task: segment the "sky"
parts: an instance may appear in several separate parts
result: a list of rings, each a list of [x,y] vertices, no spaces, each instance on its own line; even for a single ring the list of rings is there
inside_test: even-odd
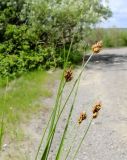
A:
[[[127,0],[109,0],[109,6],[113,13],[113,16],[111,18],[104,22],[100,24],[102,27],[107,27],[105,28],[110,27],[111,27],[115,26],[121,28],[127,28]]]

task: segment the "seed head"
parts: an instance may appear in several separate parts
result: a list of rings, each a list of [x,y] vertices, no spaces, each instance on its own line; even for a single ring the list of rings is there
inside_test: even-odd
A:
[[[84,120],[88,117],[87,116],[86,112],[82,112],[81,111],[80,116],[78,120],[78,123],[81,124],[83,120]]]
[[[72,80],[73,76],[73,74],[72,69],[69,69],[65,71],[65,75],[64,75],[66,82],[68,82]]]
[[[93,53],[97,54],[98,53],[101,51],[103,45],[102,41],[100,41],[96,42],[96,43],[92,45],[92,49]]]
[[[99,111],[102,107],[102,106],[101,102],[99,102],[95,104],[95,107],[94,105],[92,112],[93,110],[93,113],[99,112]]]
[[[94,119],[97,118],[98,114],[98,112],[94,112],[96,113],[93,113],[93,117]]]
[[[80,125],[82,122],[82,121],[79,117],[78,122]]]
[[[87,116],[86,112],[81,112],[80,114],[80,118],[83,120],[84,120],[88,117]]]
[[[100,110],[102,107],[102,106],[101,102],[98,102],[98,104],[97,102],[93,108],[92,113],[93,111],[93,117],[94,119],[97,118],[98,115]]]

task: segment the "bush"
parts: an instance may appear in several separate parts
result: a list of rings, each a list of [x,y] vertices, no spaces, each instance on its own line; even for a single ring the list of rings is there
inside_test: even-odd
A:
[[[39,54],[32,52],[34,53],[28,54],[26,54],[26,53],[22,51],[21,53],[20,51],[20,55],[14,55],[16,54],[10,55],[8,55],[4,56],[0,54],[0,62],[1,60],[0,67],[0,75],[3,77],[9,76],[9,77],[13,78],[20,75],[24,72],[30,71],[40,68],[47,68],[47,63],[50,61],[45,62],[45,57],[42,51],[42,53],[37,53]],[[47,54],[48,56],[48,53]]]
[[[24,72],[32,71],[36,69],[48,69],[52,68],[61,67],[62,68],[64,63],[64,59],[62,56],[63,54],[60,55],[60,53],[55,53],[55,51],[54,49],[50,47],[51,48],[43,48],[45,49],[39,48],[41,49],[37,51],[39,52],[34,52],[34,51],[30,53],[29,54],[23,51],[20,51],[18,55],[14,54],[9,55],[9,54],[6,55],[0,54],[0,73],[1,77],[7,77],[13,78],[19,76]],[[78,54],[71,53],[70,56],[68,64],[75,63],[79,62],[82,58],[81,59],[82,55],[77,53]]]
[[[88,32],[91,26],[98,22],[103,18],[108,18],[111,14],[109,8],[104,6],[99,0],[91,2],[88,0],[84,3],[83,1],[79,0],[71,0],[67,1],[65,0],[55,1],[53,0],[49,1],[41,0],[37,1],[21,0],[0,0],[0,63],[0,76],[4,77],[9,76],[14,77],[19,75],[25,72],[40,68],[48,69],[54,67],[62,67],[64,63],[64,48],[67,53],[72,42],[71,52],[69,60],[69,63],[78,63],[82,58],[82,54],[84,51],[85,39]]]

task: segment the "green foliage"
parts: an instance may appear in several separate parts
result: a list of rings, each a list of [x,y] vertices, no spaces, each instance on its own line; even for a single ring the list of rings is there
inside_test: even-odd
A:
[[[103,6],[100,0],[90,2],[89,0],[59,0],[61,1],[55,0],[48,1],[42,0],[35,1],[25,0],[6,0],[4,1],[0,0],[0,61],[0,75],[4,77],[8,76],[13,77],[20,75],[24,72],[33,70],[41,67],[47,69],[54,67],[62,67],[64,62],[64,49],[68,51],[71,43],[72,42],[71,52],[70,57],[70,63],[78,63],[81,59],[82,54],[84,51],[85,40],[91,26],[98,22],[111,16],[111,13],[108,7]]]
[[[20,126],[20,122],[23,122],[26,117],[28,121],[28,119],[32,113],[36,113],[40,110],[47,109],[47,106],[44,105],[40,99],[52,97],[52,87],[54,84],[56,78],[58,78],[59,74],[57,71],[56,74],[52,74],[52,76],[45,71],[41,71],[39,70],[37,71],[31,72],[24,74],[19,78],[15,80],[8,83],[7,82],[6,77],[4,84],[6,83],[6,87],[0,87],[0,136],[0,146],[2,142],[3,132],[3,119],[1,118],[4,118],[5,130],[4,134],[8,133],[7,134],[9,137],[12,133],[14,138],[18,135],[15,135]],[[49,91],[49,83],[51,88]],[[1,82],[1,77],[0,80]],[[4,112],[4,117],[3,115]]]
[[[3,138],[4,132],[4,116],[3,114],[1,119],[0,123],[1,121],[0,126],[0,149],[1,151]]]
[[[25,52],[21,51],[19,56],[14,54],[12,55],[1,55],[0,53],[0,74],[2,77],[6,77],[7,76],[12,78],[16,77],[20,75],[24,72],[31,71],[39,68],[44,69],[49,69],[52,65],[52,67],[56,67],[55,66],[57,62],[57,65],[61,63],[60,58],[56,62],[54,58],[52,48],[47,48],[43,50],[40,51],[42,52],[35,53],[37,52],[29,53],[29,54]]]
[[[70,44],[73,39],[73,47],[72,47],[74,51],[80,50],[81,52],[83,51],[83,47],[85,43],[85,39],[87,34],[90,27],[104,18],[105,18],[109,17],[111,13],[110,12],[108,8],[103,6],[100,0],[93,1],[91,2],[88,0],[76,0],[78,1],[72,0],[59,0],[61,1],[55,0],[48,1],[42,0],[38,1],[34,1],[31,12],[30,13],[30,19],[29,23],[32,27],[34,32],[38,34],[40,42],[44,45],[51,45],[59,47],[63,47],[63,42],[66,47],[70,45]]]
[[[103,40],[104,46],[105,47],[122,47],[127,46],[127,29],[113,28],[105,29],[101,28],[97,28],[97,29],[92,30],[92,34],[88,37],[87,41],[88,43],[92,43],[98,40],[99,38],[99,40]]]

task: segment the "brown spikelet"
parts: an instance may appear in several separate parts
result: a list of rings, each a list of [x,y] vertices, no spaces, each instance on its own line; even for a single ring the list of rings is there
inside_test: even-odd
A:
[[[68,82],[72,80],[73,76],[73,74],[72,69],[69,69],[65,71],[65,75],[64,75],[66,82]]]
[[[84,120],[87,118],[86,112],[82,112],[80,113],[80,117],[83,121]]]
[[[98,104],[97,102],[93,108],[92,113],[93,111],[93,117],[94,119],[97,118],[98,115],[100,110],[102,107],[102,106],[101,102],[98,102]]]
[[[101,109],[102,105],[101,102],[99,102],[95,104],[95,107],[94,105],[92,112],[93,110],[93,113],[97,112]]]
[[[96,42],[96,43],[92,45],[92,49],[93,53],[97,54],[98,53],[101,51],[103,45],[102,41],[100,41]]]
[[[86,112],[82,112],[81,111],[80,116],[78,120],[79,125],[81,123],[83,123],[81,122],[87,118],[87,116]]]
[[[82,119],[79,118],[78,121],[79,125],[80,124],[82,123]]]
[[[98,114],[98,112],[94,112],[96,113],[93,113],[93,117],[94,119],[97,118]]]

